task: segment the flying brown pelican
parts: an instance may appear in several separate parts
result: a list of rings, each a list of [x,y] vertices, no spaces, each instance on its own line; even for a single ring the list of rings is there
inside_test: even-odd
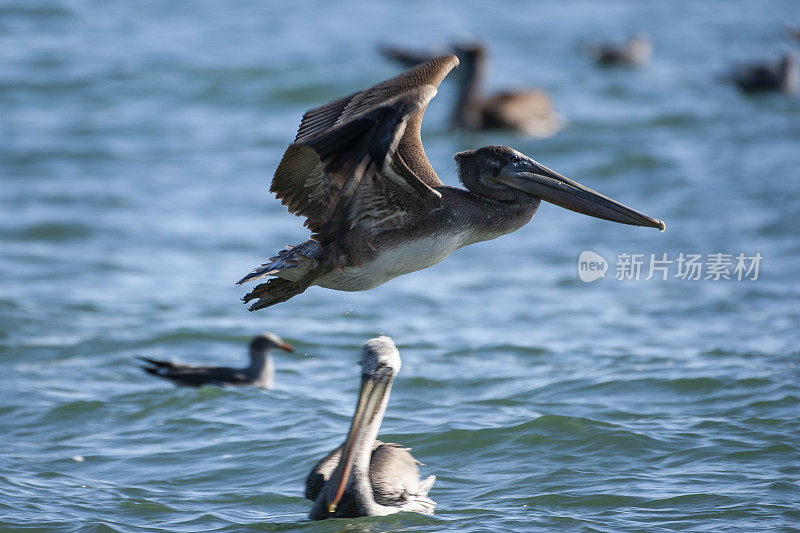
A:
[[[171,380],[177,385],[198,387],[205,385],[231,385],[238,386],[249,385],[261,388],[272,388],[274,370],[269,352],[272,348],[279,348],[286,351],[292,352],[293,348],[274,333],[265,333],[254,338],[249,345],[250,366],[241,369],[224,367],[196,366],[191,366],[139,357],[149,365],[140,367],[145,371],[155,376]]]
[[[488,146],[454,155],[463,189],[444,186],[427,160],[419,134],[423,113],[441,81],[459,61],[453,54],[434,58],[376,86],[310,110],[304,115],[295,141],[287,149],[275,173],[270,189],[292,213],[306,217],[306,224],[314,234],[304,243],[281,250],[275,257],[240,280],[239,284],[268,276],[272,279],[257,286],[242,299],[246,302],[257,299],[250,311],[285,301],[314,285],[345,291],[367,290],[398,276],[434,265],[461,247],[513,232],[531,221],[542,199],[583,214],[622,223],[664,229],[664,223],[627,207],[549,169],[516,150],[503,146]]]
[[[626,42],[622,43],[607,43],[603,44],[595,43],[586,43],[585,48],[588,54],[594,59],[597,64],[604,66],[613,66],[617,65],[635,67],[641,67],[648,63],[652,54],[652,44],[648,35],[642,34],[638,34]]]
[[[736,85],[743,91],[748,93],[778,91],[788,94],[797,94],[800,89],[800,66],[796,53],[789,52],[779,62],[766,62],[741,65],[723,78]]]
[[[393,380],[401,366],[400,354],[391,338],[382,336],[367,341],[363,346],[360,364],[362,368],[361,389],[348,435],[344,443],[318,462],[307,477],[305,497],[315,502],[309,517],[315,520],[337,517],[346,518],[387,515],[403,511],[433,514],[436,503],[426,496],[436,480],[434,475],[421,481],[418,461],[402,445],[376,440],[388,402]]]
[[[478,42],[465,42],[453,46],[452,50],[462,64],[456,72],[460,85],[455,107],[451,116],[451,125],[456,128],[471,130],[500,129],[515,131],[533,137],[550,137],[563,127],[563,122],[554,110],[551,99],[546,92],[540,89],[519,89],[505,90],[484,96],[481,92],[481,85],[488,67],[488,54],[485,46]],[[386,56],[407,66],[413,66],[433,57],[432,52],[417,52],[401,48],[387,46],[381,48],[381,52]]]

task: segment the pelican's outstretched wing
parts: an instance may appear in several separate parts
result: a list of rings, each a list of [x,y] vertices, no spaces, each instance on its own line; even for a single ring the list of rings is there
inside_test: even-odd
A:
[[[329,250],[329,256],[335,264],[344,252],[344,236],[359,224],[362,237],[368,238],[370,233],[382,230],[383,223],[419,209],[430,209],[438,205],[440,194],[432,188],[443,185],[425,156],[420,136],[420,128],[425,108],[436,93],[436,87],[458,62],[456,56],[449,55],[432,59],[378,85],[311,110],[304,115],[295,140],[288,148],[275,173],[270,189],[292,213],[304,216],[314,238]]]

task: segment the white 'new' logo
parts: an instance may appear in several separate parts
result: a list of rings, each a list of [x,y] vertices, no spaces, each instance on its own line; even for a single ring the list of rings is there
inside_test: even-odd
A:
[[[608,267],[607,261],[601,256],[593,251],[586,250],[580,253],[578,260],[578,274],[581,281],[586,282],[592,282],[604,277]]]

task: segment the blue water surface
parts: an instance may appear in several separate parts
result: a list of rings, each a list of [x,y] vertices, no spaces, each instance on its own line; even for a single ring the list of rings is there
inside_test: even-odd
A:
[[[4,531],[154,531],[335,530],[396,531],[798,531],[800,527],[800,282],[800,99],[779,94],[747,97],[719,80],[737,62],[775,58],[792,47],[783,24],[800,20],[794,0],[703,2],[554,1],[486,2],[104,2],[93,0],[6,0],[0,3],[0,274],[0,528]],[[453,133],[446,126],[455,86],[446,80],[426,115],[423,136],[428,156],[446,184],[457,185],[453,152],[489,144],[508,144],[562,173],[667,222],[667,232],[617,225],[543,204],[532,224],[509,236],[464,248],[440,264],[359,294],[316,288],[266,311],[247,313],[234,282],[286,244],[304,241],[308,232],[266,189],[304,110],[373,84],[399,71],[377,53],[378,44],[439,45],[467,33],[487,40],[493,62],[486,89],[537,86],[547,89],[568,126],[552,139],[536,140],[499,132]],[[358,352],[364,340],[382,333],[394,337],[404,358],[380,438],[409,445],[438,481],[429,495],[439,503],[434,517],[410,515],[310,523],[302,484],[311,465],[344,439],[358,388]],[[207,364],[243,365],[247,340],[268,329],[295,345],[296,354],[278,353],[275,389],[177,389],[140,371],[134,356]],[[758,279],[682,280],[672,262],[666,279],[647,279],[650,254],[673,261],[681,254],[761,254]],[[581,51],[585,40],[621,40],[640,30],[652,35],[653,62],[641,70],[596,69]],[[588,249],[608,262],[605,278],[587,284],[578,278],[578,255]],[[640,280],[615,280],[621,254],[643,254]]]

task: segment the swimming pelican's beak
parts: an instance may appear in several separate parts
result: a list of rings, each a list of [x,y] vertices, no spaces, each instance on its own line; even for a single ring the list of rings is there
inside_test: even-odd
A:
[[[665,223],[661,220],[653,218],[630,208],[555,172],[528,158],[508,164],[495,179],[498,182],[530,194],[543,200],[579,213],[624,224],[652,227],[664,231]]]
[[[350,478],[358,449],[365,432],[379,410],[386,394],[391,380],[381,379],[374,376],[363,376],[358,401],[347,438],[342,449],[342,454],[338,465],[328,482],[326,489],[327,509],[329,513],[333,514],[344,493]]]
[[[294,351],[293,347],[289,344],[285,342],[281,343],[283,344],[277,344],[277,347],[285,351],[290,352],[294,352]]]

